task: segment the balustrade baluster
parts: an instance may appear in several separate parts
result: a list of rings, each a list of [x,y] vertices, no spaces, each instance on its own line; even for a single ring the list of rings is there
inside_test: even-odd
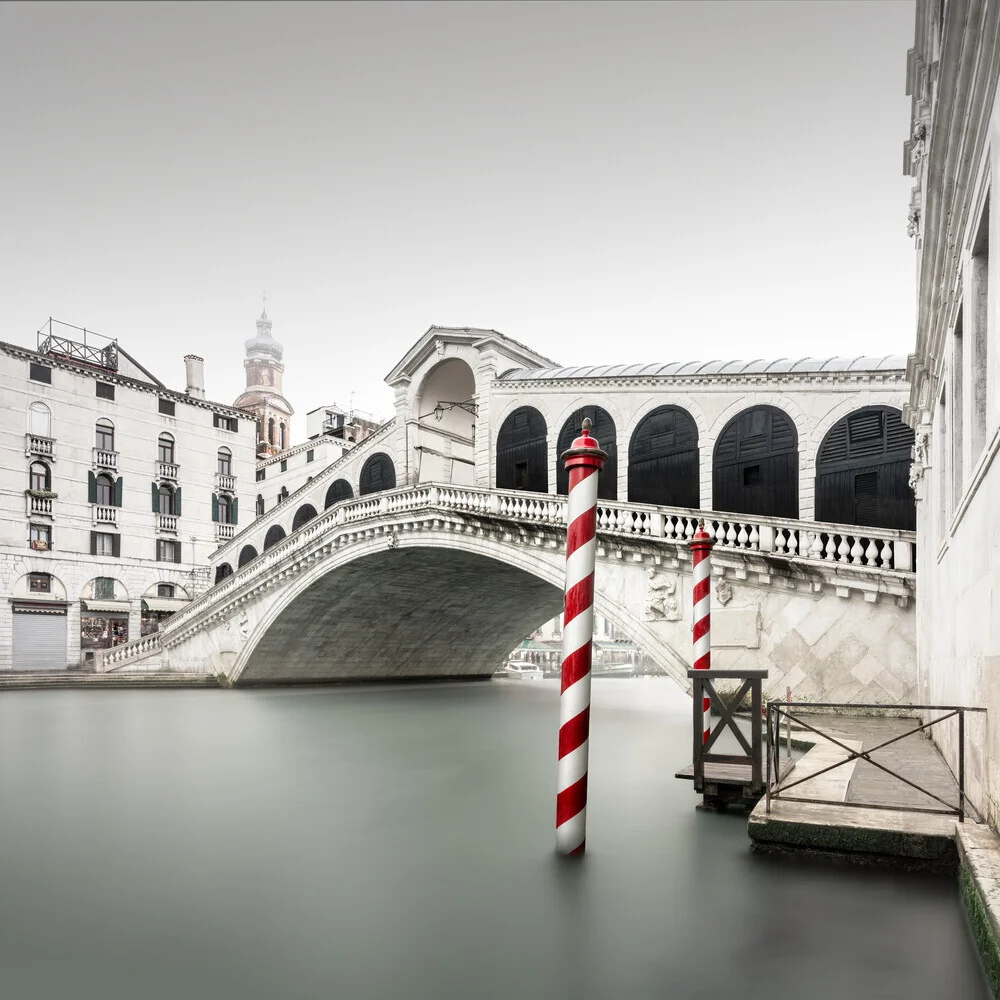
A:
[[[786,529],[779,528],[775,530],[775,552],[780,555],[784,555],[786,544],[785,536],[786,534]]]
[[[826,545],[825,552],[826,553],[825,558],[829,561],[836,561],[837,551],[837,547],[834,534],[830,534]]]
[[[850,546],[847,539],[847,536],[840,536],[840,542],[837,548],[837,553],[840,557],[839,561],[844,562],[848,561],[850,553]]]
[[[749,536],[749,547],[753,550],[758,550],[759,548],[760,535],[757,524],[752,524]]]
[[[798,531],[794,529],[788,529],[788,554],[790,557],[794,557],[798,549],[799,542],[798,539]]]
[[[850,548],[850,560],[851,564],[856,565],[861,564],[864,553],[864,548],[861,544],[860,540],[856,536]]]
[[[871,539],[865,551],[866,563],[870,566],[876,566],[879,550],[877,545],[874,539]]]
[[[745,525],[741,524],[738,532],[736,541],[740,548],[745,548],[748,541],[748,536]]]

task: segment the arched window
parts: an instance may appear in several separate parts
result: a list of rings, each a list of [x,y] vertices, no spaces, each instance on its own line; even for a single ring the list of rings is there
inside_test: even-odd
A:
[[[169,464],[174,464],[174,439],[169,433],[162,433],[158,439],[158,462]]]
[[[390,457],[384,453],[376,453],[368,458],[362,468],[359,480],[359,496],[395,488],[396,482],[394,465]]]
[[[729,421],[716,442],[713,465],[713,508],[717,511],[792,518],[798,518],[798,465],[797,432],[794,424],[788,415],[776,407],[761,405],[742,411]]]
[[[282,487],[278,495],[277,499],[279,504],[288,498],[289,492],[286,487]]]
[[[327,491],[325,499],[324,507],[328,508],[340,501],[353,498],[353,490],[349,482],[343,479],[336,479],[330,486]]]
[[[510,489],[544,493],[548,491],[548,479],[547,426],[541,413],[533,407],[525,406],[514,410],[504,421],[498,433],[496,444],[496,485],[498,489]]]
[[[280,525],[276,524],[270,527],[265,537],[263,549],[265,551],[285,538],[285,533],[283,529]]]
[[[275,422],[273,418],[269,418],[268,423],[268,443],[273,446],[275,443]]]
[[[46,438],[51,437],[51,417],[49,409],[44,403],[36,401],[31,403],[29,407],[29,433],[32,435]]]
[[[232,456],[230,450],[224,447],[219,450],[217,454],[217,471],[219,475],[228,476],[232,476]]]
[[[217,584],[223,580],[232,575],[233,571],[231,566],[227,563],[223,563],[216,567],[215,582]]]
[[[175,489],[166,483],[160,485],[158,490],[159,500],[159,513],[172,515],[176,513],[175,494]]]
[[[265,441],[264,432],[264,423],[263,416],[259,415],[256,422],[257,430],[257,442],[261,443]]]
[[[283,421],[280,425],[280,448],[283,452],[287,447],[287,441],[286,426]]]
[[[100,506],[112,506],[114,503],[114,482],[112,478],[105,474],[100,474],[96,476],[96,503]]]
[[[238,561],[238,567],[241,567],[256,558],[258,554],[255,548],[251,545],[245,545],[240,551]]]
[[[301,506],[297,511],[293,519],[292,530],[296,530],[313,518],[317,517],[317,513],[312,504],[306,503]]]
[[[658,407],[647,413],[636,427],[629,442],[628,483],[628,501],[633,502],[697,509],[700,505],[700,481],[698,431],[695,421],[687,411],[677,406],[668,405]]]
[[[46,491],[51,489],[51,475],[50,470],[47,464],[43,462],[33,462],[30,466],[29,474],[30,482],[30,489],[42,491]]]
[[[589,405],[576,410],[564,424],[557,440],[557,455],[560,456],[572,446],[572,441],[581,435],[583,418],[590,418],[592,425],[591,433],[598,441],[602,449],[607,452],[608,457],[598,479],[598,499],[617,500],[617,454],[616,431],[614,420],[602,407]],[[557,462],[557,493],[564,495],[568,493],[568,471],[560,458]]]
[[[915,498],[908,482],[914,431],[902,422],[899,410],[884,406],[871,406],[852,412],[837,422],[825,436],[818,452],[815,492],[817,521],[875,527],[916,530]]]
[[[111,421],[105,418],[98,420],[95,426],[95,446],[99,451],[110,452],[115,452],[115,440],[114,427]]]
[[[219,494],[217,499],[218,509],[218,522],[224,524],[232,524],[232,500],[227,494]]]
[[[255,508],[256,516],[262,516],[265,512],[265,502],[262,495],[258,493],[256,500],[256,506]]]

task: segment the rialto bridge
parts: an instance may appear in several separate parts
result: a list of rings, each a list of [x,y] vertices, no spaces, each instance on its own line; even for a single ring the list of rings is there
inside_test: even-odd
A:
[[[714,642],[717,664],[769,666],[775,691],[791,685],[797,697],[901,702],[916,685],[913,644],[914,498],[907,481],[913,434],[899,419],[908,390],[902,358],[561,368],[495,331],[431,328],[386,378],[396,394],[396,417],[218,549],[213,558],[216,584],[157,634],[104,654],[101,669],[213,669],[235,683],[489,674],[521,639],[561,609],[564,483],[557,459],[587,414],[610,458],[601,483],[597,609],[680,681],[690,658],[688,541],[700,513],[717,534]]]

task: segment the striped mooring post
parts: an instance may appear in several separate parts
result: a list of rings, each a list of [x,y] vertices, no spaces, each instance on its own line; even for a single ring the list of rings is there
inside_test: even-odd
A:
[[[698,528],[690,542],[693,566],[693,643],[694,669],[711,669],[710,613],[711,597],[711,551],[714,541],[704,528],[704,520],[699,520]],[[707,742],[711,731],[710,714],[710,697],[703,697],[703,742]]]
[[[583,855],[585,848],[594,589],[596,553],[596,511],[599,473],[607,458],[598,441],[590,436],[591,421],[586,417],[582,424],[582,434],[561,457],[569,474],[567,513],[566,569],[558,757],[558,787],[556,811],[556,851],[562,855]]]

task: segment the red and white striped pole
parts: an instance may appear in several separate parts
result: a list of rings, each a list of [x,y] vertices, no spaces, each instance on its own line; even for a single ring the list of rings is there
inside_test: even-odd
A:
[[[556,841],[558,854],[582,855],[585,848],[594,586],[596,554],[596,510],[599,472],[605,464],[607,453],[601,450],[598,441],[590,436],[591,420],[584,418],[581,435],[561,457],[569,474],[563,648],[558,759],[558,788],[556,814]]]
[[[711,669],[710,613],[711,596],[710,591],[711,563],[710,553],[714,543],[712,538],[704,529],[704,520],[700,520],[696,532],[690,542],[693,566],[693,641],[694,669]],[[707,742],[711,731],[710,714],[710,697],[703,697],[703,742]]]

